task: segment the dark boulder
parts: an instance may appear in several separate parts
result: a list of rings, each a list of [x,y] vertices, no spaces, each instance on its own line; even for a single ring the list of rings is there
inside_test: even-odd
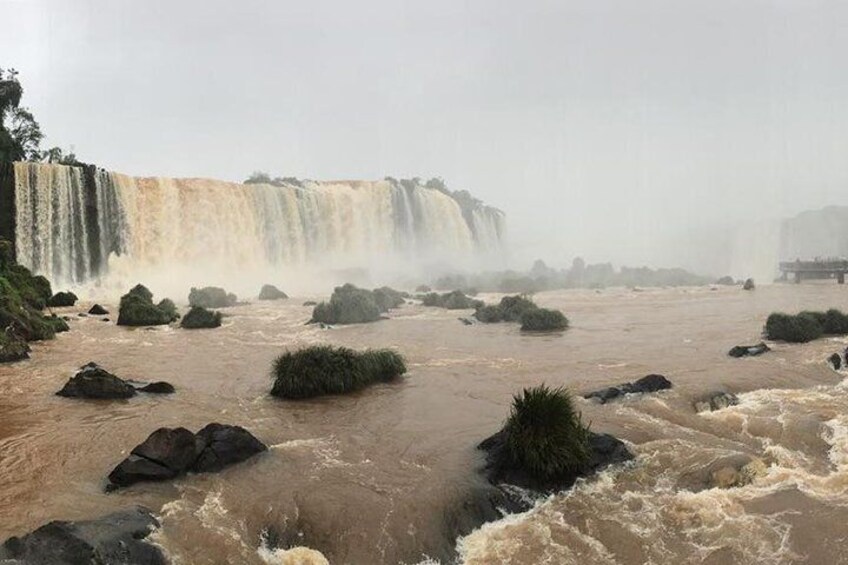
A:
[[[769,351],[771,350],[763,341],[755,345],[738,345],[729,350],[728,355],[735,358],[739,358],[747,356],[757,356]]]
[[[95,363],[89,363],[81,368],[64,386],[61,390],[56,393],[58,396],[69,397],[101,399],[107,399],[130,398],[136,394],[135,388],[124,380],[110,373]]]
[[[828,360],[831,365],[834,369],[838,371],[842,368],[842,359],[839,353],[835,353],[830,356]]]
[[[263,286],[259,294],[259,300],[272,300],[287,299],[288,295],[273,285],[267,284]]]
[[[233,306],[237,303],[237,296],[232,293],[227,293],[223,288],[217,287],[207,287],[199,288],[191,287],[188,299],[190,306],[198,306],[206,308],[217,308]]]
[[[137,388],[138,391],[154,394],[171,394],[175,392],[174,386],[169,383],[162,381],[157,381]]]
[[[65,521],[53,521],[21,537],[11,537],[0,546],[0,561],[33,565],[81,565],[85,564],[114,565],[165,565],[167,561],[162,551],[156,545],[143,541],[159,524],[150,511],[141,506],[110,514],[94,520],[73,522]]]
[[[99,304],[95,304],[89,309],[88,314],[93,315],[108,315],[109,311]]]
[[[746,279],[743,285],[743,289],[746,290],[754,290],[755,288],[755,283],[753,279],[751,278],[747,278],[749,279]]]
[[[672,384],[668,379],[661,375],[655,374],[650,374],[636,381],[602,389],[585,394],[582,398],[591,399],[596,399],[602,404],[621,396],[628,394],[647,393],[655,392],[671,388]]]
[[[156,430],[125,459],[109,474],[107,490],[112,490],[144,481],[162,481],[177,477],[188,471],[199,472],[214,472],[236,463],[241,462],[267,449],[267,447],[246,430],[241,427],[211,423],[196,434],[184,428],[161,428]]]
[[[213,472],[218,471],[228,466],[245,460],[259,453],[268,450],[266,446],[246,430],[239,426],[224,425],[212,422],[197,433],[197,444],[202,447],[190,470],[197,472]]]
[[[473,325],[473,321],[469,319],[464,317],[461,317],[457,319],[464,324],[462,325],[464,325],[468,326]]]
[[[197,456],[198,448],[195,434],[184,428],[159,428],[150,435],[145,441],[134,448],[129,456],[116,467],[109,475],[109,481],[116,487],[128,486],[141,481],[160,481],[173,478],[187,471]]]
[[[29,358],[30,348],[25,339],[13,330],[11,326],[4,331],[0,331],[0,363],[13,362]]]
[[[180,325],[183,329],[207,329],[216,328],[221,326],[223,316],[220,312],[209,310],[205,308],[197,306],[193,306],[187,314],[182,319]]]
[[[736,405],[740,402],[734,394],[722,391],[717,391],[707,395],[694,403],[695,410],[698,412],[704,412],[717,410]]]
[[[79,298],[72,292],[67,292],[59,292],[55,294],[47,301],[47,305],[51,307],[69,307],[74,305]]]

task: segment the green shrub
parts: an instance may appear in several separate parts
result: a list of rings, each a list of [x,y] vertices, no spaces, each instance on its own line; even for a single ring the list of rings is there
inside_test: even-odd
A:
[[[273,365],[272,373],[274,383],[271,394],[278,397],[289,399],[302,399],[325,395],[339,394],[358,390],[372,383],[389,381],[405,373],[406,369],[402,356],[392,350],[370,350],[360,353],[347,348],[326,346],[310,346],[294,352],[287,352],[276,359]]]
[[[206,308],[217,308],[233,306],[237,303],[237,298],[235,294],[227,293],[223,288],[217,287],[205,287],[200,289],[192,287],[188,298],[190,306],[198,306]]]
[[[53,314],[53,315],[44,318],[44,320],[48,325],[52,327],[54,333],[60,333],[69,331],[70,327],[64,319]]]
[[[13,264],[9,264],[3,272],[8,281],[15,287],[23,300],[35,309],[40,310],[45,308],[53,295],[49,281],[44,276],[33,276],[29,269],[21,265]]]
[[[346,324],[372,322],[380,319],[383,311],[378,304],[373,292],[366,289],[361,289],[349,283],[335,288],[329,302],[318,303],[314,308],[311,323]]]
[[[24,300],[19,291],[6,277],[0,275],[0,330],[4,331],[9,329],[25,340],[30,341],[50,339],[54,337],[55,331],[40,312]]]
[[[843,335],[848,334],[848,316],[839,310],[835,309],[830,309],[825,312],[823,324],[823,330],[825,334],[838,335]]]
[[[521,316],[521,331],[552,331],[563,330],[568,327],[568,321],[561,311],[541,308],[533,308],[524,312]]]
[[[591,454],[588,439],[588,427],[583,425],[580,414],[575,410],[570,394],[562,388],[551,389],[543,385],[523,390],[523,394],[514,396],[511,412],[505,426],[507,451],[512,463],[539,481],[549,481],[568,473],[578,472],[586,466]]]
[[[127,326],[147,326],[168,324],[178,318],[175,305],[170,299],[164,299],[157,305],[153,303],[153,295],[147,288],[139,284],[134,287],[128,293],[121,297],[117,324]]]
[[[186,315],[182,318],[181,327],[187,329],[212,328],[220,327],[223,315],[219,312],[213,311],[200,307],[192,307]]]
[[[522,315],[526,312],[538,308],[528,297],[521,295],[514,296],[506,296],[502,298],[499,305],[502,311],[503,320],[510,322],[517,322],[521,320]]]
[[[808,312],[799,314],[794,316],[781,313],[772,313],[767,319],[765,327],[766,337],[771,340],[780,340],[795,343],[802,343],[811,341],[820,337],[823,335],[823,328],[817,316]]]

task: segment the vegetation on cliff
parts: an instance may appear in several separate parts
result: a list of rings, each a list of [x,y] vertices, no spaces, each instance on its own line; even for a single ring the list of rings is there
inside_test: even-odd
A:
[[[374,383],[390,381],[404,374],[406,370],[404,359],[400,354],[388,349],[359,352],[346,348],[321,345],[308,347],[294,352],[288,352],[275,359],[272,371],[274,382],[271,394],[280,398],[293,399],[302,399],[325,395],[339,394],[355,391]]]
[[[26,268],[14,261],[14,248],[10,241],[0,240],[0,362],[12,361],[26,358],[29,352],[28,341],[51,339],[58,331],[67,331],[67,325],[61,318],[44,316],[41,311],[45,306],[52,293],[49,282],[43,277],[34,275]]]

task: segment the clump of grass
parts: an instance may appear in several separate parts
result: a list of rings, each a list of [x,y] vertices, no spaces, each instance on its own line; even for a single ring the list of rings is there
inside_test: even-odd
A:
[[[510,415],[504,427],[507,451],[511,464],[523,470],[539,482],[551,481],[568,474],[579,472],[586,466],[591,455],[588,427],[583,424],[580,413],[575,410],[570,394],[562,388],[552,388],[542,385],[534,388],[524,389],[522,394],[514,396]]]
[[[405,362],[400,354],[386,349],[357,352],[347,348],[322,345],[308,347],[297,351],[284,353],[274,361],[272,372],[274,383],[271,394],[278,397],[289,399],[302,399],[325,395],[341,394],[358,390],[377,382],[386,382],[398,377],[406,372]]]
[[[423,306],[439,307],[451,310],[458,309],[469,309],[482,307],[484,304],[482,301],[468,297],[465,293],[460,290],[456,290],[442,294],[433,292],[423,295],[421,298]]]
[[[524,312],[521,316],[521,330],[538,332],[545,331],[556,331],[568,329],[568,320],[563,313],[557,310],[538,308],[533,308]]]
[[[206,309],[202,307],[192,307],[186,315],[181,320],[181,327],[187,329],[215,328],[220,327],[222,320],[222,313]]]
[[[811,341],[822,336],[824,331],[818,317],[812,313],[806,312],[794,316],[782,313],[772,313],[767,319],[765,327],[766,337],[771,340],[778,340],[795,343],[803,343]]]

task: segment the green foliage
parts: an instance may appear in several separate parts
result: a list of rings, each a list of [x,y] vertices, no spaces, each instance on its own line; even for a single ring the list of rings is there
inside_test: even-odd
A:
[[[52,295],[52,290],[49,282],[44,276],[33,276],[29,269],[21,265],[13,263],[9,263],[3,271],[6,278],[18,291],[25,302],[37,310],[43,309],[48,303]]]
[[[4,274],[0,274],[0,331],[10,331],[27,341],[51,339],[55,336],[55,331],[40,312],[24,299],[18,287],[7,279]]]
[[[0,330],[0,363],[12,362],[28,358],[30,349],[24,338],[12,331],[8,331]]]
[[[55,333],[60,333],[69,331],[70,327],[64,319],[54,314],[48,317],[45,317],[45,322],[52,327]]]
[[[187,329],[210,328],[215,328],[220,327],[222,320],[222,315],[220,312],[208,310],[202,307],[192,307],[188,313],[182,318],[181,327]]]
[[[765,327],[766,337],[771,340],[780,340],[795,343],[802,343],[811,341],[820,337],[823,335],[823,328],[817,317],[808,313],[804,313],[793,316],[781,313],[772,313],[767,319]]]
[[[423,306],[439,307],[451,310],[460,309],[470,309],[482,307],[484,304],[482,301],[470,298],[458,289],[444,294],[440,294],[433,292],[427,294],[422,297],[422,302]]]
[[[49,281],[42,276],[35,276],[26,268],[15,263],[12,243],[0,239],[0,332],[4,333],[4,354],[0,356],[16,357],[21,350],[20,342],[48,339],[52,339],[57,331],[66,331],[67,327],[62,320],[55,322],[50,318],[45,318],[41,312],[51,292]]]
[[[486,323],[495,323],[504,321],[511,322],[516,322],[521,321],[523,313],[539,308],[530,299],[523,295],[503,296],[498,305],[491,305],[478,307],[475,313],[475,317],[481,322]]]
[[[398,377],[407,372],[403,357],[391,350],[370,350],[360,353],[344,347],[313,346],[293,352],[287,352],[275,360],[272,371],[274,383],[271,394],[278,397],[290,399],[303,399],[324,395],[339,394],[355,391],[375,382],[386,382]]]
[[[575,410],[570,394],[562,388],[551,389],[543,385],[523,390],[523,394],[514,396],[511,412],[504,428],[508,453],[514,465],[524,470],[537,480],[545,481],[554,480],[566,474],[578,472],[586,466],[591,454],[588,438],[588,427],[583,425],[580,414]]]
[[[313,310],[311,323],[346,324],[372,322],[380,319],[382,313],[386,311],[386,301],[392,301],[387,293],[381,293],[383,304],[378,303],[375,292],[365,289],[361,289],[349,283],[335,288],[329,302],[322,302],[316,305]]]
[[[127,326],[147,326],[168,324],[178,317],[174,303],[166,298],[157,305],[153,303],[153,295],[147,288],[140,284],[134,287],[120,299],[119,313],[117,324]]]
[[[568,329],[568,321],[561,311],[541,308],[533,308],[523,312],[520,319],[522,331],[555,331]]]
[[[825,312],[822,324],[824,333],[832,335],[844,335],[848,334],[848,316],[837,309],[830,309]]]
[[[251,174],[249,178],[244,181],[244,184],[267,184],[275,186],[284,186],[288,185],[299,186],[303,186],[303,182],[295,177],[276,177],[272,178],[268,173],[260,171],[256,171]]]
[[[198,306],[206,308],[219,308],[232,306],[237,303],[237,298],[235,294],[227,293],[223,288],[217,287],[205,287],[200,289],[192,287],[188,297],[190,306]]]

